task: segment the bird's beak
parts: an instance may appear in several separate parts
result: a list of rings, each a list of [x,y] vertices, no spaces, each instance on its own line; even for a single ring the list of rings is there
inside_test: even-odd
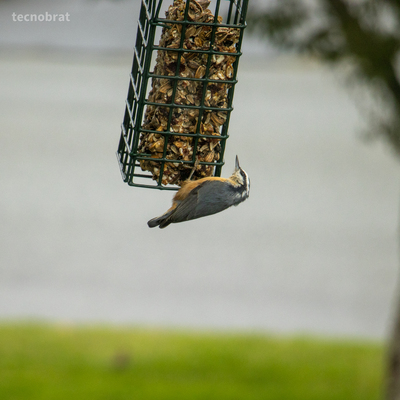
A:
[[[239,170],[240,168],[238,156],[236,154],[235,165],[235,170]]]

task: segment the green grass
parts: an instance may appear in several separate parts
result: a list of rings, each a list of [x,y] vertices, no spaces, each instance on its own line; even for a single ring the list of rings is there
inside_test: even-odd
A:
[[[129,328],[62,326],[53,325],[2,323],[0,327],[0,400],[24,399],[47,400],[123,400],[201,400],[301,400],[373,400],[380,399],[383,364],[383,347],[380,343],[269,336],[258,334],[187,332]]]

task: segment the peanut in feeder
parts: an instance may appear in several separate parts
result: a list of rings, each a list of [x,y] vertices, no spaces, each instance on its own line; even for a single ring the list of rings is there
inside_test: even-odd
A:
[[[196,159],[199,163],[193,175],[194,180],[212,176],[220,176],[221,172],[233,96],[245,20],[247,1],[233,0],[223,2],[227,9],[225,22],[222,16],[221,0],[216,0],[214,14],[210,9],[210,0],[175,0],[168,8],[165,18],[159,17],[162,1],[143,0],[142,4],[131,76],[119,148],[117,153],[123,178],[129,185],[166,189],[179,189],[175,185],[180,186],[188,178]],[[162,25],[161,37],[158,45],[154,45],[155,30]],[[154,72],[149,72],[153,52],[157,52]],[[151,178],[157,182],[153,185],[136,182],[143,178]],[[147,84],[151,77],[152,86],[146,99]],[[151,174],[136,173],[137,167]]]

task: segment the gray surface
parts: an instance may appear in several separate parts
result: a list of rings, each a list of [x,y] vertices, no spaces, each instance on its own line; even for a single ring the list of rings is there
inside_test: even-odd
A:
[[[103,321],[178,326],[256,329],[289,332],[308,331],[318,333],[381,337],[387,328],[397,271],[396,236],[399,167],[381,145],[368,146],[358,140],[354,130],[362,125],[350,100],[329,72],[309,63],[250,59],[243,58],[231,121],[224,176],[232,172],[236,152],[251,178],[250,199],[237,207],[211,217],[171,226],[163,230],[147,228],[146,221],[166,210],[170,206],[171,193],[129,187],[122,182],[115,156],[127,87],[131,54],[119,58],[50,56],[10,52],[0,61],[0,74],[2,78],[0,132],[0,318],[42,318],[73,321]]]
[[[382,337],[388,327],[397,274],[396,238],[399,186],[398,166],[382,145],[364,145],[354,133],[367,122],[358,117],[354,104],[338,81],[318,66],[289,59],[259,59],[254,56],[264,52],[258,41],[246,37],[227,146],[225,176],[231,174],[236,153],[252,179],[250,200],[218,215],[170,227],[163,231],[147,229],[146,221],[168,209],[173,194],[127,187],[121,179],[115,157],[127,88],[139,1],[39,0],[0,1],[0,251],[0,318],[29,318],[223,328],[260,329],[288,332],[307,332]],[[47,13],[71,13],[71,23],[13,23],[11,13]]]

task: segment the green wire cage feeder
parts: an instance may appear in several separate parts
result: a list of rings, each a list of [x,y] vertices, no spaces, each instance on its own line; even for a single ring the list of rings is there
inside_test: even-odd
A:
[[[177,190],[195,167],[191,180],[209,176],[220,176],[222,167],[235,86],[248,4],[248,0],[170,0],[168,6],[161,0],[142,0],[129,86],[117,155],[123,179],[128,185],[150,188]]]

